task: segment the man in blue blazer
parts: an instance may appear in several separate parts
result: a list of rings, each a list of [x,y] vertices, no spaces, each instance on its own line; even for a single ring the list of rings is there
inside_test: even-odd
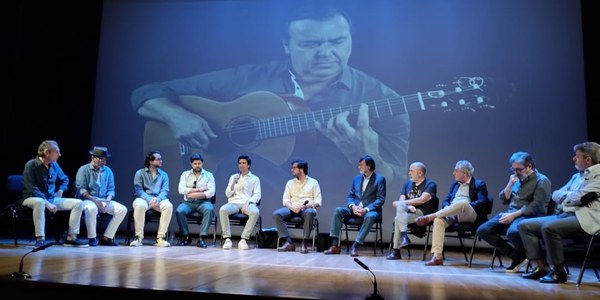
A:
[[[346,200],[346,206],[342,207],[337,207],[334,212],[330,229],[330,235],[332,238],[332,246],[323,254],[338,254],[342,251],[339,246],[340,234],[341,229],[344,219],[353,216],[362,218],[363,222],[351,248],[350,255],[355,257],[358,256],[358,245],[362,245],[373,224],[381,220],[382,214],[381,209],[385,201],[386,193],[386,178],[374,172],[376,167],[374,159],[371,156],[367,155],[360,158],[358,166],[361,174],[354,177],[352,183],[351,188]]]
[[[456,181],[451,186],[448,194],[443,201],[442,205],[442,209],[434,213],[423,216],[416,219],[417,225],[423,226],[433,221],[432,238],[432,248],[431,246],[432,259],[425,264],[429,266],[443,265],[443,248],[445,233],[445,229],[457,222],[481,224],[487,220],[487,215],[491,209],[489,196],[486,183],[482,180],[473,178],[474,168],[470,162],[465,160],[461,160],[456,163],[453,173]]]

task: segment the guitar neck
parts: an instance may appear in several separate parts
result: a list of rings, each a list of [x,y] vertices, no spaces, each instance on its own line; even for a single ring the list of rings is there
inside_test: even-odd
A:
[[[324,124],[330,119],[343,112],[348,112],[352,115],[358,114],[361,103],[331,108],[315,111],[311,111],[290,116],[270,118],[258,121],[257,126],[258,131],[257,140],[264,140],[282,136],[291,135],[307,131],[316,129],[315,121]],[[421,92],[408,95],[382,99],[363,103],[368,106],[369,116],[369,121],[372,123],[378,120],[387,118],[411,112],[424,110],[432,104],[427,102],[432,99],[442,98],[450,93],[455,93],[452,91],[446,91],[440,90],[438,91]],[[442,105],[433,104],[437,107]]]

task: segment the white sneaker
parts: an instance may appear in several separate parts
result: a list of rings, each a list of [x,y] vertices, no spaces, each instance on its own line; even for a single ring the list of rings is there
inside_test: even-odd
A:
[[[224,243],[222,248],[225,249],[231,249],[232,247],[232,241],[228,238],[227,238]]]
[[[238,249],[241,250],[248,250],[249,248],[245,239],[241,239],[238,244]]]
[[[138,237],[136,236],[134,240],[130,243],[130,246],[134,247],[143,246],[142,239],[144,238]]]
[[[170,247],[170,243],[165,240],[165,238],[158,238],[157,237],[155,246],[160,247]]]

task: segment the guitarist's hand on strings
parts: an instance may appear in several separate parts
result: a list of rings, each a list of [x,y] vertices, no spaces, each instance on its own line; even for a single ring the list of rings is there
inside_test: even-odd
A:
[[[367,153],[374,154],[379,153],[379,149],[378,134],[369,126],[369,108],[365,103],[360,106],[355,129],[348,123],[348,117],[350,112],[346,111],[339,114],[335,117],[330,119],[325,126],[317,122],[316,126],[319,131],[333,142],[342,153],[347,157],[349,161],[353,161],[358,157]]]
[[[173,133],[176,140],[190,147],[204,149],[209,145],[211,138],[216,138],[217,136],[210,127],[207,121],[201,117],[189,111],[165,98],[155,98],[147,101],[138,111],[139,115],[165,123]]]

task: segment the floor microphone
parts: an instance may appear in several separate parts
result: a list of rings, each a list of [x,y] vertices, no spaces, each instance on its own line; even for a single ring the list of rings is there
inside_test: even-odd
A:
[[[19,267],[19,271],[11,273],[12,278],[25,278],[30,279],[33,277],[32,276],[25,272],[23,272],[23,266],[24,258],[29,254],[43,250],[52,246],[56,243],[51,242],[35,248],[23,255],[20,261]]]
[[[367,265],[362,262],[357,258],[354,258],[354,261],[358,264],[364,269],[370,272],[373,277],[373,294],[369,296],[366,297],[365,300],[383,300],[384,298],[380,295],[378,293],[377,286],[377,282],[375,274],[371,271]]]

